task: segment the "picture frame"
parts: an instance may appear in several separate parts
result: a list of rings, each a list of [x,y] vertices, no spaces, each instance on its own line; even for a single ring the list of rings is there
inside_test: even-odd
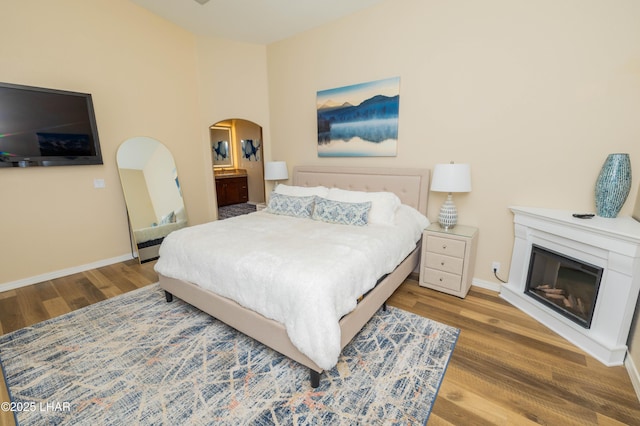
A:
[[[226,168],[233,167],[234,162],[233,159],[233,146],[231,138],[231,131],[229,127],[215,126],[210,127],[211,154],[214,168]]]
[[[317,92],[318,157],[364,157],[397,156],[399,108],[399,77],[385,79],[336,88]]]
[[[242,139],[241,142],[241,147],[242,159],[246,161],[254,161],[256,162],[261,160],[261,141],[252,139]]]

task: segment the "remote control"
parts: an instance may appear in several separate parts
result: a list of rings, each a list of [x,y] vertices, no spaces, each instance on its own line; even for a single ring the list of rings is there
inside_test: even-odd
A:
[[[593,214],[589,214],[585,213],[583,214],[579,213],[575,213],[571,216],[581,219],[590,219],[594,217],[595,215]]]

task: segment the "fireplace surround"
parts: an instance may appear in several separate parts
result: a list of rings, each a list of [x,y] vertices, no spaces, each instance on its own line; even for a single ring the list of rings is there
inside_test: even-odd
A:
[[[531,316],[582,349],[607,366],[622,365],[627,351],[627,340],[640,290],[640,223],[629,217],[580,219],[572,217],[572,212],[567,211],[513,206],[515,238],[508,283],[501,287],[501,297]],[[534,247],[560,255],[578,263],[587,265],[587,272],[600,275],[588,321],[581,323],[568,315],[528,294],[527,282]]]

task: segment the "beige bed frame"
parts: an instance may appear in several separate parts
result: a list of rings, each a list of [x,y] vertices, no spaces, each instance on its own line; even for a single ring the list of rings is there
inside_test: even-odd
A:
[[[295,361],[309,368],[312,387],[317,387],[323,370],[314,362],[296,348],[290,341],[285,328],[282,324],[243,307],[231,300],[217,295],[194,284],[160,275],[159,282],[161,288],[165,290],[167,301],[172,301],[172,294]],[[306,166],[297,166],[293,172],[293,185],[302,186],[322,186],[364,191],[387,191],[396,193],[403,203],[412,206],[426,215],[430,174],[428,169],[363,168]],[[411,254],[391,273],[385,277],[360,301],[355,309],[340,320],[341,334],[341,348],[345,347],[406,278],[419,265],[420,243]]]

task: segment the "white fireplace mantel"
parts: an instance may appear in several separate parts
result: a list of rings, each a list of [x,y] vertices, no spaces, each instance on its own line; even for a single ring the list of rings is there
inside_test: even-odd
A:
[[[573,217],[570,211],[523,207],[510,207],[514,214],[515,238],[508,283],[502,286],[501,297],[553,330],[609,367],[623,364],[627,349],[626,344],[640,289],[640,223],[631,217],[579,219]],[[583,327],[525,294],[525,290],[531,251],[533,244],[549,249],[604,269],[597,297],[590,329]]]

